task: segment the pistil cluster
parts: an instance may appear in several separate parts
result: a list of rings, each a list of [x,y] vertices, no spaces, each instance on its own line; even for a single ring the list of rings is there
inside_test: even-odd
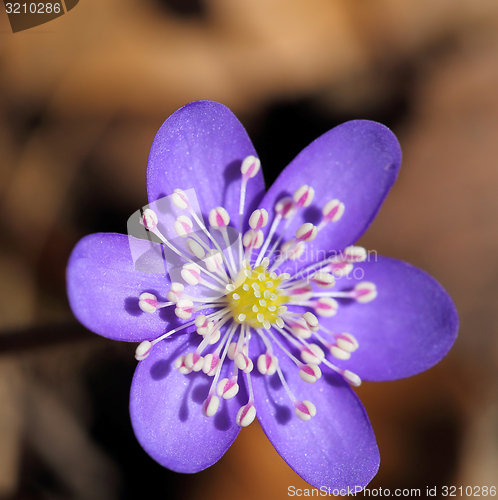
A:
[[[353,386],[362,384],[357,374],[334,365],[326,353],[339,360],[348,360],[359,345],[352,333],[330,331],[318,318],[336,315],[339,307],[338,299],[352,300],[363,303],[373,300],[377,294],[376,285],[370,282],[360,282],[350,291],[333,291],[337,279],[348,275],[356,263],[364,261],[367,255],[365,249],[354,246],[303,269],[292,275],[281,270],[286,263],[301,258],[307,246],[326,225],[339,223],[345,209],[344,203],[334,198],[323,206],[321,222],[316,226],[308,222],[300,226],[293,237],[286,239],[286,232],[297,213],[312,203],[314,195],[313,187],[304,184],[296,190],[292,197],[279,200],[274,207],[274,216],[266,236],[262,229],[269,224],[269,216],[265,209],[255,210],[248,219],[250,229],[231,245],[228,233],[230,216],[224,207],[214,207],[209,214],[209,227],[205,225],[193,209],[186,193],[179,188],[174,191],[171,202],[185,213],[176,219],[174,226],[177,235],[185,240],[183,249],[164,237],[159,227],[157,214],[148,207],[142,212],[141,223],[165,245],[184,260],[181,275],[183,283],[173,281],[164,303],[151,293],[142,293],[137,301],[144,312],[154,314],[159,308],[174,307],[175,315],[186,322],[156,339],[142,342],[136,350],[136,359],[146,359],[155,344],[170,336],[193,326],[201,338],[196,349],[176,359],[175,368],[182,374],[202,371],[213,380],[202,410],[207,417],[213,416],[219,408],[220,398],[229,399],[237,395],[240,383],[244,378],[249,400],[237,413],[237,425],[248,426],[257,416],[250,374],[256,368],[262,375],[271,376],[277,374],[300,419],[309,420],[317,413],[312,401],[299,399],[288,385],[278,362],[278,356],[287,356],[293,361],[302,380],[307,383],[315,383],[321,376],[323,367],[337,373]],[[257,174],[261,164],[257,158],[249,156],[241,164],[242,179],[239,209],[239,229],[247,218],[244,209],[247,183]],[[251,354],[251,346],[256,336],[260,339],[265,351],[257,357]],[[228,377],[221,378],[222,366],[230,365]],[[201,293],[186,294],[186,284]],[[223,249],[219,241],[225,241]]]

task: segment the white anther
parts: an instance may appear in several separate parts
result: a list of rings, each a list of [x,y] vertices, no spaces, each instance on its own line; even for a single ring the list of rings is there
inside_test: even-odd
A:
[[[202,369],[204,373],[208,375],[209,376],[213,376],[216,374],[218,365],[220,362],[220,358],[215,354],[210,353],[205,356],[204,357],[204,365]]]
[[[207,270],[211,272],[215,272],[223,268],[223,262],[221,253],[217,250],[213,249],[207,252],[206,256],[203,260],[206,266]]]
[[[186,246],[190,253],[199,259],[203,259],[206,255],[205,251],[201,245],[196,241],[192,239],[188,239],[185,243]]]
[[[349,352],[353,352],[357,350],[359,346],[357,339],[352,335],[348,333],[343,333],[339,334],[335,334],[336,342],[337,346],[345,351]]]
[[[209,330],[209,324],[208,320],[206,316],[202,314],[199,314],[195,319],[195,325],[197,330],[196,330],[198,334],[204,336]]]
[[[324,317],[329,317],[334,316],[337,312],[339,306],[338,302],[334,299],[329,297],[320,297],[314,304],[314,309],[317,314]]]
[[[174,224],[174,228],[177,235],[183,238],[187,237],[192,231],[193,223],[190,218],[184,215],[180,215],[176,220]]]
[[[285,324],[285,323],[282,318],[278,317],[275,320],[276,323],[278,327],[283,328]]]
[[[316,407],[310,401],[304,400],[305,401],[295,403],[295,413],[297,417],[304,421],[308,421],[309,420],[316,415]]]
[[[317,365],[321,363],[325,356],[324,352],[317,344],[311,343],[301,349],[301,356],[302,360],[306,363],[311,363]]]
[[[350,246],[346,247],[342,253],[343,259],[349,262],[362,262],[366,260],[367,256],[367,252],[365,248],[358,246]]]
[[[334,345],[333,344],[330,348],[330,353],[336,358],[340,360],[346,360],[350,359],[351,355],[350,352],[348,352],[344,350],[338,346]]]
[[[147,313],[152,313],[156,312],[159,304],[155,295],[148,293],[142,293],[139,297],[139,306],[141,310]]]
[[[348,370],[345,370],[341,372],[341,373],[345,380],[351,385],[356,387],[360,386],[362,382],[360,377],[356,374]]]
[[[236,342],[232,342],[229,346],[227,353],[227,355],[230,360],[234,360],[235,356],[237,352],[237,344]]]
[[[321,271],[317,271],[311,278],[311,281],[321,288],[330,288],[334,286],[335,284],[335,279],[333,275],[329,273]]]
[[[244,234],[243,239],[243,244],[245,248],[252,249],[259,249],[262,245],[264,240],[264,236],[261,230],[256,231],[251,229]]]
[[[352,293],[357,302],[363,303],[367,303],[373,300],[377,297],[377,291],[375,283],[365,281],[357,284],[354,289]]]
[[[240,352],[235,356],[234,361],[235,365],[241,370],[245,372],[246,373],[250,373],[253,369],[253,363],[251,359],[244,354]]]
[[[236,418],[236,423],[242,427],[246,427],[251,424],[254,420],[256,416],[256,407],[252,404],[248,404],[241,407],[238,412]]]
[[[218,383],[217,388],[217,395],[226,399],[230,399],[237,395],[239,391],[239,386],[236,379],[232,378],[228,379],[229,378],[224,378]]]
[[[194,311],[193,302],[189,299],[183,298],[178,301],[176,305],[175,312],[176,316],[182,319],[187,319],[191,317]]]
[[[278,201],[275,205],[275,212],[282,217],[286,219],[290,217],[293,211],[294,203],[291,197],[285,197]]]
[[[263,227],[268,223],[268,212],[264,209],[259,209],[254,211],[251,215],[249,219],[249,225],[252,229],[257,231]]]
[[[181,297],[184,291],[184,285],[180,283],[176,282],[173,282],[170,287],[170,289],[167,295],[168,300],[176,303]]]
[[[319,328],[319,323],[318,319],[314,314],[310,312],[307,312],[303,314],[303,318],[305,321],[308,328],[313,332],[317,331]]]
[[[195,372],[199,372],[203,368],[204,364],[204,358],[198,354],[194,352],[189,352],[185,357],[184,362],[185,366]]]
[[[208,220],[210,225],[216,228],[229,226],[228,225],[230,221],[230,217],[228,213],[225,208],[220,206],[215,208],[210,211]]]
[[[285,243],[281,246],[281,250],[282,254],[286,256],[290,260],[295,260],[302,256],[305,250],[305,246],[303,242],[297,242],[297,244],[295,239],[291,239]]]
[[[187,196],[183,190],[179,189],[175,189],[171,197],[173,204],[178,208],[183,209],[187,209],[189,206],[189,201]]]
[[[347,276],[353,269],[353,264],[346,262],[338,262],[336,263],[332,263],[327,266],[326,269],[328,269],[334,276],[339,277]]]
[[[345,208],[345,204],[336,199],[335,199],[328,202],[322,210],[323,216],[325,222],[335,222],[339,220],[342,216],[344,212]]]
[[[302,380],[308,383],[313,383],[317,381],[321,377],[322,373],[318,365],[311,363],[301,367],[299,374]]]
[[[317,228],[311,223],[306,223],[297,228],[296,235],[297,241],[302,242],[302,241],[307,242],[311,241],[315,239],[317,234]]]
[[[148,208],[143,211],[142,217],[140,221],[144,226],[147,230],[153,231],[157,228],[158,220],[157,214],[151,209]]]
[[[288,320],[288,324],[292,332],[296,337],[304,339],[311,337],[312,333],[306,322],[303,318],[299,318],[295,320],[289,321]]]
[[[198,265],[189,263],[184,265],[181,271],[181,275],[185,282],[191,285],[197,285],[200,280],[200,268]]]
[[[202,406],[202,409],[203,413],[206,417],[210,417],[214,416],[217,411],[219,407],[220,402],[218,396],[212,394],[205,400]]]
[[[211,345],[213,345],[217,343],[220,338],[221,334],[220,330],[218,329],[216,329],[210,333],[208,343]]]
[[[274,356],[267,352],[265,354],[261,354],[258,358],[257,365],[258,370],[262,375],[266,375],[270,376],[275,373],[278,365],[278,359]]]
[[[313,200],[314,196],[314,189],[307,185],[303,185],[296,190],[293,196],[293,199],[298,208],[304,207],[308,207]]]
[[[313,289],[311,285],[304,285],[297,288],[290,289],[289,291],[289,295],[292,299],[294,301],[302,301],[307,300],[312,297],[313,293]]]
[[[247,179],[254,177],[258,172],[261,166],[260,160],[254,156],[250,155],[244,159],[241,165],[241,172],[244,178]]]
[[[137,347],[135,353],[135,358],[139,361],[143,360],[143,359],[147,358],[150,353],[153,346],[153,344],[149,341],[148,340],[141,342]]]
[[[185,356],[183,355],[177,358],[174,363],[174,367],[182,374],[187,374],[191,373],[192,370],[186,366],[184,362],[185,360]]]

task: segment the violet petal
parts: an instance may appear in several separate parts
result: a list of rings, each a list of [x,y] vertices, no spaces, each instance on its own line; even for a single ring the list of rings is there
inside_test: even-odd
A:
[[[147,186],[149,203],[172,193],[177,188],[185,189],[195,188],[200,207],[206,217],[212,208],[223,206],[231,216],[232,224],[238,228],[238,214],[241,179],[240,166],[243,159],[250,155],[257,156],[254,148],[243,126],[231,111],[223,105],[212,101],[198,101],[186,105],[174,113],[166,120],[157,133],[150,150],[147,173]],[[246,206],[255,209],[264,192],[264,181],[261,169],[258,174],[247,183]]]
[[[361,268],[365,275],[360,279],[341,279],[335,289],[351,289],[359,281],[369,281],[376,284],[378,295],[372,302],[362,304],[344,301],[335,317],[322,319],[323,324],[335,332],[348,332],[355,336],[359,343],[359,348],[351,356],[351,360],[336,363],[356,373],[365,380],[380,381],[397,379],[414,375],[428,369],[440,361],[449,351],[456,339],[458,327],[458,316],[454,305],[450,297],[436,280],[423,271],[407,263],[394,259],[379,256],[376,260],[355,265],[357,274]]]

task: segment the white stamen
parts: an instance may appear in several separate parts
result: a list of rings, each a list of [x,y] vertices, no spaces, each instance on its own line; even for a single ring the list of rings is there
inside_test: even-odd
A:
[[[309,206],[313,200],[314,196],[314,189],[307,185],[303,185],[296,190],[293,196],[293,200],[298,208],[305,207]]]
[[[227,227],[230,221],[230,217],[226,209],[221,206],[211,210],[209,214],[209,224],[216,228]]]
[[[246,427],[251,424],[254,420],[256,416],[256,407],[250,403],[241,407],[238,412],[236,418],[236,423],[242,427]]]
[[[175,231],[179,237],[184,238],[188,236],[192,231],[193,227],[193,223],[190,218],[184,215],[180,215],[175,221],[174,226]]]
[[[314,273],[310,280],[315,284],[320,287],[323,288],[330,288],[334,286],[335,284],[335,279],[333,275],[329,273],[321,271]]]
[[[258,370],[262,375],[266,375],[270,376],[274,374],[276,370],[278,362],[277,358],[268,352],[264,353],[266,354],[262,354],[258,357],[257,366]]]
[[[317,234],[317,227],[310,223],[305,223],[298,228],[296,232],[296,238],[298,242],[302,241],[307,242],[311,241],[315,239]]]
[[[297,401],[295,403],[295,413],[297,417],[304,421],[308,421],[309,420],[316,415],[316,409],[313,403],[309,401],[305,400],[301,402]]]
[[[337,312],[339,306],[337,301],[330,297],[320,297],[314,304],[314,309],[317,314],[324,317],[329,317],[334,316]]]
[[[146,341],[141,342],[136,349],[135,354],[135,358],[139,361],[140,361],[147,358],[150,353],[153,346],[153,345],[150,341],[146,340]]]
[[[183,298],[178,301],[176,305],[175,312],[176,316],[182,319],[187,319],[191,317],[194,311],[193,302],[189,299]]]
[[[366,282],[361,282],[356,285],[352,293],[353,297],[355,298],[357,302],[363,303],[367,303],[373,300],[377,297],[377,291],[375,283],[364,281]]]
[[[202,409],[203,413],[206,417],[210,417],[214,416],[217,411],[219,407],[219,403],[220,403],[218,396],[212,394],[208,396],[208,397],[204,402],[202,406]]]
[[[299,374],[302,380],[308,383],[314,383],[320,378],[322,374],[320,369],[318,365],[310,363],[301,367]]]
[[[339,220],[342,216],[344,212],[345,208],[345,204],[336,199],[335,199],[328,202],[325,206],[322,211],[323,215],[323,222],[327,223],[328,222],[335,222]]]
[[[188,239],[185,243],[186,246],[190,253],[199,259],[203,259],[204,258],[206,254],[204,250],[200,244],[196,241],[193,239]]]
[[[225,378],[220,381],[217,386],[217,395],[226,399],[230,399],[237,395],[239,391],[239,386],[235,378],[233,377],[229,379]]]
[[[264,209],[258,209],[253,212],[249,219],[249,225],[253,230],[258,231],[268,223],[268,212]]]
[[[321,363],[325,356],[324,352],[318,345],[313,343],[309,343],[301,349],[301,356],[302,360],[306,363],[311,363],[317,365]]]
[[[275,212],[280,216],[285,219],[289,218],[291,216],[294,203],[292,199],[293,198],[286,197],[281,199],[275,204]]]
[[[185,209],[189,208],[189,201],[187,196],[185,192],[181,189],[175,189],[172,195],[171,194],[171,199],[173,203],[176,207],[181,209]]]
[[[181,297],[184,291],[184,285],[180,283],[176,282],[173,282],[170,287],[170,289],[167,295],[168,300],[169,300],[176,303]]]
[[[142,217],[140,221],[144,226],[147,230],[153,231],[157,228],[158,220],[157,214],[152,210],[152,209],[148,208],[143,211]]]
[[[247,179],[252,178],[257,174],[261,166],[260,160],[254,156],[250,155],[244,159],[241,165],[241,171],[243,178]]]

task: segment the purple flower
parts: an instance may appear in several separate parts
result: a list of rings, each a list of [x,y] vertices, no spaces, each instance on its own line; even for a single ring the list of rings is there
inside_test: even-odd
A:
[[[389,129],[372,121],[351,121],[329,131],[301,151],[266,193],[258,158],[243,126],[227,108],[218,103],[202,101],[189,104],[172,115],[158,131],[149,156],[147,186],[150,205],[134,218],[141,221],[145,239],[116,234],[93,234],[80,241],[71,255],[67,275],[69,301],[76,317],[92,331],[115,340],[140,342],[136,356],[139,361],[131,388],[130,411],[134,431],[143,448],[162,465],[178,472],[197,472],[215,463],[234,441],[241,427],[251,423],[256,415],[271,442],[287,463],[311,485],[335,488],[365,486],[378,471],[379,455],[374,434],[364,408],[351,387],[365,381],[391,380],[414,375],[438,363],[455,341],[458,321],[453,302],[439,284],[424,272],[398,260],[368,254],[363,248],[352,245],[369,226],[396,177],[401,159],[399,144]]]

